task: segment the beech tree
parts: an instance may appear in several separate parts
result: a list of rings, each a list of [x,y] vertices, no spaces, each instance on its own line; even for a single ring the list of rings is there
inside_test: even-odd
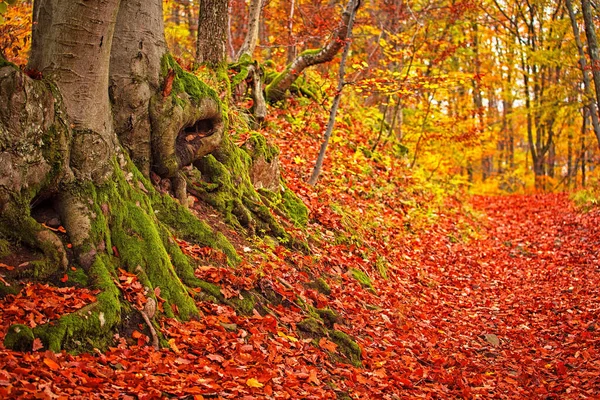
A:
[[[87,284],[99,290],[96,303],[51,323],[31,329],[24,325],[13,325],[5,337],[6,347],[30,350],[33,339],[38,337],[50,350],[85,347],[88,342],[99,348],[109,342],[116,327],[145,321],[155,337],[152,326],[156,313],[157,296],[164,300],[163,314],[186,319],[199,315],[189,287],[202,287],[202,295],[226,302],[218,288],[194,277],[194,265],[181,251],[174,238],[221,250],[232,265],[240,260],[231,244],[188,210],[188,191],[215,207],[230,224],[253,233],[259,230],[293,243],[268,209],[277,206],[284,215],[296,215],[296,222],[306,218],[306,207],[279,180],[274,150],[258,135],[252,136],[242,150],[224,135],[227,124],[226,99],[191,73],[184,71],[166,51],[161,1],[121,0],[74,2],[67,0],[39,0],[34,3],[33,43],[27,73],[0,58],[0,126],[0,240],[16,252],[28,247],[31,257],[18,273],[43,281],[58,280],[72,265],[84,270]],[[120,291],[117,276],[119,267],[137,275],[145,290],[144,308],[127,303]],[[66,229],[66,234],[58,233],[45,224],[50,216]],[[270,171],[270,182],[266,182],[260,168]],[[221,54],[221,47],[209,49],[215,54]],[[266,191],[260,196],[257,187]]]

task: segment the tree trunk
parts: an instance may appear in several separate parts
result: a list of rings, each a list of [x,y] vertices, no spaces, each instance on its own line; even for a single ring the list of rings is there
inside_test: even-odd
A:
[[[571,0],[566,0],[566,5],[569,15],[573,32],[576,45],[578,50],[580,67],[584,84],[585,106],[589,108],[594,132],[600,147],[600,125],[598,113],[597,101],[594,101],[594,96],[592,91],[590,79],[587,70],[587,61],[585,55],[583,43],[581,41],[579,28],[573,8]],[[595,32],[590,32],[590,37],[595,38]],[[596,68],[599,66],[592,62],[592,66]],[[594,82],[596,82],[596,77],[594,77]],[[591,31],[594,30],[592,26]]]
[[[118,140],[127,143],[133,158],[144,161],[142,155],[152,154],[152,167],[167,177],[177,174],[179,166],[195,161],[197,140],[210,136],[197,131],[209,125],[207,113],[219,104],[215,93],[181,68],[164,54],[161,1],[125,0],[74,2],[63,0],[43,0],[35,3],[33,41],[30,65],[57,85],[31,79],[10,65],[0,68],[0,103],[8,105],[0,111],[0,132],[6,132],[6,145],[0,153],[0,238],[14,241],[14,246],[26,245],[39,256],[21,273],[42,280],[53,280],[62,277],[68,264],[81,267],[99,293],[95,303],[51,323],[31,329],[22,325],[11,327],[5,338],[5,345],[29,351],[34,337],[39,337],[47,348],[57,351],[63,348],[77,348],[90,340],[97,348],[108,345],[112,337],[110,333],[124,319],[133,321],[132,315],[143,315],[138,320],[150,321],[154,317],[145,313],[144,302],[157,302],[154,289],[159,288],[166,316],[186,318],[199,314],[186,286],[207,286],[194,276],[194,269],[172,238],[173,233],[190,242],[222,249],[232,261],[238,260],[235,251],[223,236],[215,233],[169,196],[159,193],[129,160]],[[67,232],[75,259],[67,261],[64,242],[31,216],[31,203],[54,209]],[[120,267],[134,274],[146,290],[138,303],[124,307],[120,289],[115,285]],[[113,31],[118,32],[120,41],[112,47]],[[186,121],[192,121],[195,132],[186,131]],[[178,140],[182,131],[187,139],[184,148]],[[109,103],[109,71],[113,106]],[[148,324],[149,337],[157,332]],[[116,109],[115,119],[114,130],[111,108]],[[139,163],[149,172],[147,161]],[[210,126],[210,133],[216,129],[216,123]]]
[[[350,42],[347,42],[340,62],[338,85],[336,95],[334,99],[322,145],[311,176],[308,183],[313,186],[317,183],[321,170],[329,140],[333,131],[336,116],[343,88],[345,84],[345,65],[350,47]],[[346,9],[351,11],[347,21],[346,26],[347,31],[344,36],[349,39],[351,38],[355,14],[360,4],[358,0],[351,0]]]
[[[351,16],[355,13],[361,3],[350,0],[343,12],[341,22],[325,46],[317,50],[308,50],[303,52],[291,63],[287,66],[285,70],[276,77],[272,82],[268,84],[265,90],[268,101],[278,101],[284,99],[288,90],[304,70],[311,66],[331,61],[335,56],[344,46],[348,37],[349,32],[348,28]]]
[[[248,29],[244,42],[238,52],[236,56],[236,60],[239,60],[242,55],[246,54],[253,58],[253,56],[258,39],[260,20],[261,11],[262,11],[263,0],[252,0],[250,6],[249,12]]]
[[[228,0],[200,0],[200,6],[198,24],[198,35],[196,61],[199,65],[206,63],[213,66],[218,66],[227,61],[226,60],[227,28],[228,8]]]

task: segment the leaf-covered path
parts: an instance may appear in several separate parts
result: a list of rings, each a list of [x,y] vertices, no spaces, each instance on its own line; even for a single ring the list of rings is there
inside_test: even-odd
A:
[[[417,252],[418,285],[414,285],[412,292],[418,300],[410,306],[407,318],[414,326],[402,335],[402,344],[426,369],[435,371],[438,362],[441,381],[447,381],[447,385],[439,385],[432,381],[429,388],[442,397],[449,395],[491,398],[596,398],[600,395],[600,340],[599,336],[600,298],[600,215],[597,211],[584,215],[577,213],[565,195],[546,195],[542,196],[518,196],[474,199],[473,205],[487,214],[481,238],[464,242],[444,241],[442,228],[430,237]],[[413,381],[416,386],[428,386]]]
[[[305,398],[410,399],[414,398],[575,399],[600,397],[600,256],[600,212],[578,213],[565,195],[481,197],[472,199],[472,205],[483,215],[471,220],[477,232],[465,229],[464,216],[440,216],[438,223],[400,242],[389,242],[387,280],[378,277],[365,260],[341,245],[328,245],[317,264],[296,253],[279,254],[292,262],[278,262],[276,253],[261,268],[273,268],[259,280],[248,266],[234,273],[209,267],[200,268],[205,278],[214,277],[232,296],[245,285],[265,285],[291,301],[296,296],[316,307],[329,307],[341,315],[333,326],[355,337],[362,349],[363,369],[337,362],[329,356],[340,349],[324,337],[317,344],[298,329],[304,317],[295,307],[274,306],[268,315],[237,316],[230,307],[201,302],[202,320],[183,323],[166,319],[161,328],[171,348],[153,351],[146,336],[134,331],[137,344],[121,337],[109,352],[75,356],[44,351],[38,342],[34,353],[19,353],[0,349],[0,398],[191,398],[290,399]],[[59,298],[68,307],[78,307],[70,299],[78,298],[93,302],[93,295],[65,289],[30,287],[18,296],[8,296],[0,302],[1,333],[13,322],[39,324],[61,313]],[[328,297],[306,288],[306,276],[295,267],[320,269],[325,274],[341,273],[341,279],[329,279],[332,291]],[[372,290],[366,290],[341,267],[345,265],[367,271],[373,280]],[[124,285],[134,276],[124,275],[120,281]]]

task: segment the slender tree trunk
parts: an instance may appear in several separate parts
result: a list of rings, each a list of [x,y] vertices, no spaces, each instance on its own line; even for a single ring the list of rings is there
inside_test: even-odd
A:
[[[292,63],[296,56],[296,46],[294,42],[295,38],[294,37],[293,29],[294,23],[293,18],[294,20],[295,6],[295,0],[290,0],[290,10],[288,18],[288,42],[289,40],[287,55],[287,63]]]
[[[311,176],[308,183],[313,186],[317,183],[318,178],[320,174],[326,151],[328,144],[330,138],[335,124],[335,120],[343,88],[345,84],[345,65],[350,47],[350,42],[347,40],[340,63],[339,76],[336,96],[334,98],[330,115],[323,142]],[[350,0],[346,9],[349,13],[346,24],[347,31],[344,35],[344,38],[350,39],[352,35],[352,29],[355,15],[359,5],[360,5],[359,0]]]
[[[586,36],[588,45],[588,52],[591,62],[591,68],[596,94],[596,105],[600,104],[600,59],[597,36],[594,23],[592,10],[590,0],[582,0],[581,2]]]
[[[258,39],[260,20],[261,12],[262,10],[263,0],[251,0],[249,11],[248,30],[244,42],[238,52],[235,58],[239,60],[242,55],[248,54],[252,59]]]
[[[600,147],[600,125],[598,113],[597,101],[594,101],[594,96],[592,91],[590,79],[587,70],[587,61],[585,55],[583,43],[581,41],[579,28],[573,8],[571,0],[566,0],[566,5],[569,15],[573,32],[576,45],[578,50],[579,58],[579,63],[582,74],[584,86],[584,93],[585,97],[584,101],[585,106],[589,108],[593,128]],[[595,38],[595,33],[591,31],[590,35]],[[593,63],[592,66],[597,68],[599,66]],[[594,78],[594,82],[596,82],[595,77]]]
[[[228,8],[228,0],[200,0],[200,4],[198,24],[198,39],[197,44],[196,63],[201,64],[206,63],[215,66],[220,65],[226,61],[227,28]]]

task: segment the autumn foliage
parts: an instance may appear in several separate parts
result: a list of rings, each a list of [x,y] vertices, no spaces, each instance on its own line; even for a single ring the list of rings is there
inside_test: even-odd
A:
[[[160,317],[153,326],[160,334],[160,349],[154,349],[151,331],[144,320],[124,321],[106,349],[89,348],[81,354],[51,352],[36,338],[31,349],[18,353],[0,345],[0,398],[45,399],[100,398],[145,399],[179,398],[190,399],[460,399],[573,399],[600,398],[600,210],[593,186],[597,172],[588,166],[598,156],[589,131],[582,131],[577,96],[558,87],[563,78],[574,92],[574,76],[564,70],[537,105],[546,107],[540,118],[558,129],[552,166],[546,165],[543,180],[533,173],[524,127],[527,109],[506,112],[509,98],[516,109],[524,102],[506,86],[506,78],[523,72],[513,59],[521,49],[510,39],[496,44],[497,34],[510,35],[503,23],[491,24],[504,16],[490,5],[488,14],[471,1],[433,2],[426,6],[374,1],[361,8],[346,91],[318,186],[307,185],[327,121],[329,100],[335,93],[333,68],[312,69],[303,77],[316,95],[293,97],[270,109],[265,122],[257,131],[278,147],[283,179],[311,211],[306,228],[274,215],[300,247],[266,237],[247,237],[218,220],[214,211],[195,198],[191,211],[210,222],[232,242],[243,261],[233,268],[223,253],[173,238],[185,254],[196,262],[195,277],[220,287],[221,301],[216,302],[210,288],[190,289],[202,316],[189,322]],[[0,263],[0,304],[0,340],[13,323],[35,327],[94,302],[97,292],[83,287],[73,266],[55,286],[23,281],[18,272],[28,260],[16,257]],[[299,1],[292,17],[289,2],[268,2],[259,60],[273,59],[281,70],[291,48],[309,48],[331,30],[330,20],[337,11],[331,2]],[[183,64],[193,64],[194,8],[185,12],[186,1],[166,1],[167,38]],[[25,65],[28,38],[20,29],[25,3],[9,8],[0,47],[12,62]],[[113,278],[123,300],[138,310],[147,309],[147,290],[135,274],[122,270]],[[235,122],[250,106],[246,98],[230,110],[229,136],[241,148],[251,133],[236,131]],[[236,49],[243,40],[244,18],[232,21],[231,47]],[[593,187],[574,196],[588,206],[579,208],[565,190],[587,183]],[[548,54],[537,54],[532,60],[549,69],[556,67]],[[552,97],[573,99],[573,103],[556,110]],[[243,16],[244,2],[231,0],[230,9]],[[172,93],[172,74],[161,89],[164,97]],[[238,301],[249,295],[255,300],[246,310]],[[155,289],[158,312],[167,306]],[[474,93],[489,97],[484,110]]]

